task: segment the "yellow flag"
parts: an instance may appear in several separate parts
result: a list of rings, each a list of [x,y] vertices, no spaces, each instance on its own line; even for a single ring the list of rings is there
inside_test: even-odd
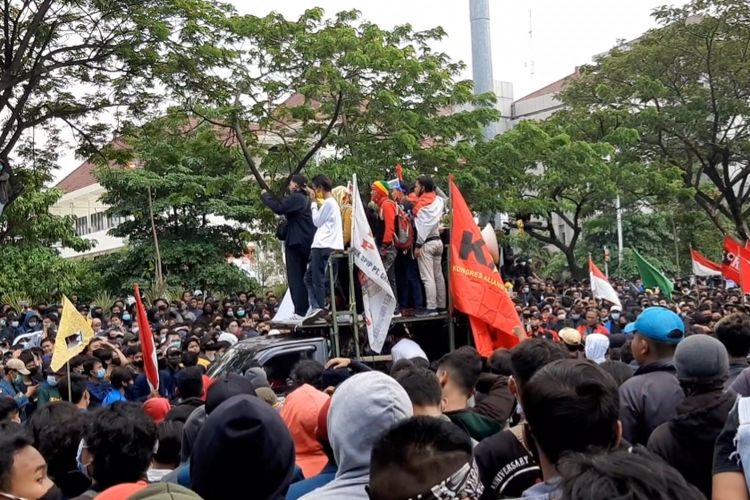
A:
[[[81,315],[67,297],[63,296],[63,309],[62,316],[56,339],[50,366],[53,372],[57,372],[71,359],[82,352],[85,347],[95,334],[90,324],[83,315]]]

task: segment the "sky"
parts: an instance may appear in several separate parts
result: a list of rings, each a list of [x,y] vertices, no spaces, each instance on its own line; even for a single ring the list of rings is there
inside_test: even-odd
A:
[[[666,0],[534,0],[490,0],[493,68],[494,79],[511,82],[514,87],[514,98],[517,99],[572,73],[576,67],[591,62],[592,56],[604,52],[616,44],[618,40],[631,40],[657,24],[650,15],[653,9],[670,1]],[[416,29],[424,29],[440,26],[447,32],[447,37],[434,48],[446,52],[452,59],[465,61],[467,68],[465,78],[471,78],[471,58],[469,0],[262,0],[228,0],[242,13],[264,16],[274,10],[289,18],[297,18],[305,9],[315,6],[321,7],[330,15],[342,10],[359,9],[364,18],[385,28],[409,22]],[[56,180],[60,180],[82,162],[70,153],[62,156]]]

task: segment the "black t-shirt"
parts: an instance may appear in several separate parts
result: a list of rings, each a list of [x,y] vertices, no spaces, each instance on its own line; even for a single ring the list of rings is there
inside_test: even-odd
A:
[[[530,453],[510,430],[505,430],[481,441],[475,448],[475,458],[478,465],[481,480],[485,488],[482,500],[491,500],[503,498],[520,498],[523,492],[537,482],[542,480],[541,471]]]
[[[737,453],[737,447],[734,442],[739,425],[738,404],[736,404],[729,413],[726,421],[724,427],[717,438],[714,450],[714,457],[713,474],[728,472],[743,472],[743,468],[739,461],[739,456]]]

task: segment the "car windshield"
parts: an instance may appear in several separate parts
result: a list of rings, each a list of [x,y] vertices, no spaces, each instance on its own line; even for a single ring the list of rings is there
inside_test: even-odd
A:
[[[243,367],[247,362],[246,357],[251,356],[252,351],[250,349],[246,349],[235,347],[228,350],[217,360],[212,365],[208,371],[208,376],[213,377],[218,374],[227,373],[244,373]]]

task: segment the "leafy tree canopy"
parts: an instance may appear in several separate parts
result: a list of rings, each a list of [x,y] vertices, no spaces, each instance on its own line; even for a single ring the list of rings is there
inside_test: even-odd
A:
[[[470,154],[472,144],[481,138],[482,126],[498,118],[492,94],[474,96],[471,81],[455,81],[465,65],[431,49],[430,45],[446,36],[441,27],[419,32],[406,24],[387,31],[362,19],[358,11],[341,12],[327,19],[321,9],[309,9],[297,20],[288,20],[275,13],[265,17],[235,16],[231,19],[233,59],[219,61],[210,82],[190,71],[183,79],[184,84],[175,89],[193,113],[220,127],[230,129],[237,138],[250,173],[262,188],[278,188],[286,186],[288,178],[311,164],[323,165],[342,179],[356,170],[369,179],[384,177],[387,169],[400,162],[416,171],[442,174],[462,168],[462,160]]]
[[[750,4],[744,0],[693,0],[682,7],[665,6],[656,10],[653,15],[662,26],[648,32],[634,42],[617,47],[592,66],[583,68],[581,76],[570,83],[560,96],[567,105],[607,117],[616,127],[639,130],[639,140],[634,146],[642,160],[669,169],[678,168],[683,185],[690,189],[695,201],[722,232],[732,232],[744,240],[750,237],[747,221],[750,210],[750,92]]]

